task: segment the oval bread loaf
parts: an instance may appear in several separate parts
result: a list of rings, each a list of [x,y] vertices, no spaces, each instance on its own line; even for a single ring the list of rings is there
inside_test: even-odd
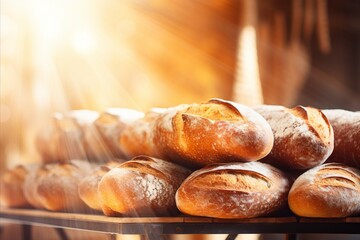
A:
[[[132,216],[161,216],[168,215],[177,211],[175,203],[175,192],[182,182],[190,173],[188,170],[178,165],[155,158],[144,156],[139,156],[126,162],[115,168],[114,168],[104,175],[99,184],[98,190],[103,213],[109,216],[117,215]]]
[[[23,192],[24,190],[24,195],[28,202],[35,208],[39,209],[43,209],[45,208],[41,203],[39,199],[39,197],[37,193],[37,184],[40,180],[39,179],[44,176],[46,175],[46,173],[56,164],[50,163],[46,164],[43,164],[39,165],[34,169],[30,172],[27,175],[24,181]]]
[[[18,165],[13,168],[6,170],[2,175],[0,181],[0,205],[7,207],[26,207],[31,206],[27,200],[24,195],[23,190],[24,182],[26,177],[29,172],[31,172],[34,165],[30,166]]]
[[[209,164],[221,162],[248,161],[255,161],[267,155],[270,151],[273,145],[273,135],[269,125],[260,114],[249,108],[243,105],[232,102],[219,99],[212,99],[206,103],[198,104],[184,104],[172,108],[164,109],[161,112],[151,115],[151,117],[142,119],[136,127],[143,131],[139,134],[125,134],[120,137],[120,144],[124,147],[126,152],[131,156],[138,154],[148,154],[192,168],[199,168]],[[143,136],[133,141],[134,136]]]
[[[358,170],[339,163],[327,163],[311,169],[304,173],[296,179],[290,190],[288,200],[290,209],[297,215],[305,217],[332,218],[341,217],[346,217],[355,214],[360,213],[360,171]]]
[[[176,194],[176,203],[179,210],[184,213],[189,215],[219,218],[248,218],[266,215],[274,212],[287,205],[287,195],[290,188],[290,183],[287,176],[284,173],[268,164],[257,162],[251,162],[249,163],[237,163],[219,164],[203,168],[192,173],[181,185]]]
[[[102,113],[101,113],[94,123],[104,142],[108,151],[109,157],[120,158],[126,157],[125,155],[121,150],[119,143],[119,138],[121,134],[127,125],[131,124],[138,119],[142,118],[144,115],[144,113],[136,110],[121,108],[111,108]]]
[[[122,163],[115,161],[111,161],[98,167],[90,174],[80,181],[78,189],[79,195],[79,196],[84,202],[87,206],[95,210],[101,211],[102,210],[98,193],[98,187],[99,183],[104,175],[108,172],[115,167],[116,167]]]
[[[290,169],[305,170],[323,163],[329,157],[333,150],[334,146],[334,135],[333,130],[326,116],[319,110],[315,108],[309,107],[298,106],[294,108],[290,109],[280,106],[263,105],[253,108],[267,120],[271,127],[274,135],[274,145],[269,155],[265,157],[262,161],[284,169]]]
[[[334,136],[335,142],[334,149],[333,153],[329,156],[328,162],[338,162],[360,169],[360,112],[355,112],[337,109],[322,110],[329,120],[333,128],[334,132]]]
[[[37,198],[42,206],[46,209],[53,211],[76,212],[83,212],[88,210],[87,206],[83,203],[78,194],[78,185],[83,178],[91,173],[92,167],[87,161],[77,160],[72,160],[70,163],[54,164],[40,173],[41,174],[37,180],[36,185],[36,190]]]

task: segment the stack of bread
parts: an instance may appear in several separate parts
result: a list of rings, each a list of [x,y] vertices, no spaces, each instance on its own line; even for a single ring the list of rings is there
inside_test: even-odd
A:
[[[74,111],[64,114],[56,114],[52,123],[39,137],[36,144],[44,161],[29,172],[27,165],[6,171],[1,180],[0,204],[9,207],[32,207],[53,211],[82,212],[92,209],[109,216],[174,216],[180,213],[197,216],[220,218],[246,218],[275,215],[282,210],[290,209],[297,215],[307,217],[342,217],[360,214],[360,113],[341,110],[320,110],[315,108],[299,106],[291,109],[281,106],[264,105],[252,108],[236,103],[219,99],[212,99],[206,103],[181,105],[164,109],[152,109],[145,113],[127,109],[111,109],[101,114],[90,111]]]

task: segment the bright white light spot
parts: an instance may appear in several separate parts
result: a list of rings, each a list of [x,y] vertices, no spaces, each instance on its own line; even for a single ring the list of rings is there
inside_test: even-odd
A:
[[[72,43],[75,50],[79,52],[80,53],[85,54],[90,52],[94,49],[95,45],[95,41],[93,36],[90,33],[86,32],[77,32],[74,36]]]

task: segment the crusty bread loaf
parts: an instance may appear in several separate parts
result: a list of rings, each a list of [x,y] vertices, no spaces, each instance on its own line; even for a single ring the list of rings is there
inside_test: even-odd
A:
[[[165,111],[165,109],[155,108],[145,113],[144,117],[138,119],[127,125],[120,135],[119,144],[121,149],[129,159],[139,155],[144,155],[148,156],[159,157],[154,145],[154,126],[161,113]]]
[[[27,200],[30,204],[32,207],[40,209],[44,209],[44,207],[41,203],[38,196],[37,192],[37,188],[39,180],[41,177],[46,176],[46,173],[55,165],[50,163],[48,164],[41,164],[39,165],[27,174],[24,180],[23,189],[24,195]]]
[[[101,211],[102,209],[101,208],[100,201],[98,193],[98,187],[99,183],[103,176],[113,168],[121,164],[119,161],[111,161],[98,167],[89,175],[80,181],[78,189],[80,199],[83,200],[86,205],[91,208],[95,210]]]
[[[16,167],[6,170],[2,175],[0,181],[0,205],[7,207],[29,207],[30,205],[26,199],[23,192],[23,187],[25,178],[28,173],[32,171],[32,169],[36,165],[17,165]]]
[[[181,185],[176,194],[176,203],[179,210],[186,214],[198,216],[221,218],[248,218],[266,215],[274,212],[287,205],[287,195],[290,188],[289,180],[285,174],[279,170],[267,164],[259,162],[250,162],[248,163],[238,163],[218,164],[206,167],[196,171],[189,176]]]
[[[329,120],[333,128],[334,132],[334,141],[335,139],[334,149],[333,153],[329,156],[328,162],[339,162],[352,167],[360,168],[360,112],[355,112],[337,109],[322,110]]]
[[[44,163],[55,162],[68,162],[73,159],[99,159],[103,154],[104,144],[100,142],[100,138],[95,136],[98,135],[92,126],[93,123],[97,118],[99,114],[95,111],[83,110],[74,110],[63,114],[59,113],[55,113],[53,116],[52,123],[41,129],[36,142],[36,145]]]
[[[125,156],[120,147],[119,142],[119,137],[122,132],[127,125],[130,124],[138,119],[143,117],[145,113],[138,111],[129,109],[121,108],[108,108],[105,112],[101,113],[98,119],[94,123],[94,124],[99,132],[105,143],[108,151],[108,153],[111,157],[118,158],[124,158]]]
[[[36,184],[36,190],[37,198],[40,203],[45,209],[53,211],[76,212],[82,212],[88,209],[79,197],[78,192],[78,185],[80,181],[92,171],[92,166],[88,162],[80,160],[72,160],[70,163],[54,164],[51,167],[45,168],[39,174]]]
[[[124,150],[131,156],[142,154],[146,154],[170,161],[193,168],[198,168],[212,163],[240,161],[254,161],[264,157],[270,152],[273,144],[273,135],[269,124],[257,113],[253,110],[245,106],[232,102],[219,99],[213,99],[208,102],[200,104],[185,104],[163,110],[158,113],[151,113],[150,117],[142,119],[136,127],[141,130],[139,134],[125,134],[120,137],[120,144],[124,147],[131,150]],[[134,136],[140,136],[143,138],[134,138]],[[132,128],[129,132],[136,132]]]
[[[126,162],[115,168],[114,168],[104,175],[99,184],[98,191],[100,198],[102,209],[105,215],[111,216],[115,215],[136,216],[159,216],[168,215],[176,211],[175,198],[175,192],[182,182],[190,173],[190,171],[178,165],[155,158],[144,156],[139,156]]]
[[[298,106],[294,108],[290,109],[280,106],[275,106],[264,105],[253,108],[258,112],[267,120],[271,127],[274,134],[274,146],[270,153],[263,161],[271,164],[280,168],[305,170],[324,163],[333,150],[334,144],[334,137],[333,130],[325,115],[319,110],[315,108],[309,107]]]
[[[358,170],[339,163],[327,163],[311,169],[299,176],[291,187],[288,200],[290,209],[296,214],[300,216],[307,217],[332,218],[339,217],[346,217],[355,214],[360,213],[360,171]]]

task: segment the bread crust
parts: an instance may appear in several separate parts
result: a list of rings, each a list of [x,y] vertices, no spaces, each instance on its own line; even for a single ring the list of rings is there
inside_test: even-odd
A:
[[[54,164],[50,167],[45,169],[41,173],[36,183],[36,190],[37,198],[42,206],[46,209],[53,211],[76,212],[84,212],[88,210],[87,206],[83,203],[78,194],[78,186],[81,180],[92,171],[92,166],[88,162],[79,160],[72,160],[70,163]]]
[[[134,126],[141,130],[140,134],[134,134],[133,126],[121,136],[120,144],[124,147],[131,157],[138,154],[145,154],[156,157],[192,168],[199,168],[214,163],[223,162],[246,161],[255,161],[264,157],[269,153],[273,145],[273,135],[269,124],[257,113],[253,110],[245,106],[232,102],[219,99],[211,99],[210,101],[200,104],[183,104],[172,108],[164,109],[160,112],[147,115]]]
[[[354,167],[360,169],[360,111],[356,112],[339,109],[322,110],[329,120],[334,130],[334,140],[335,138],[334,150],[327,161],[328,162],[336,162],[343,163],[346,165]]]
[[[79,196],[82,201],[89,207],[95,210],[100,211],[102,210],[98,193],[98,186],[103,176],[112,169],[116,167],[121,164],[121,162],[115,161],[111,161],[98,167],[90,174],[80,181],[78,189]]]
[[[30,205],[24,195],[23,190],[24,181],[26,176],[30,170],[30,166],[18,165],[13,168],[9,169],[2,174],[0,181],[0,205],[7,207],[29,207]]]
[[[326,218],[333,218],[346,217],[360,212],[360,171],[358,170],[339,163],[327,163],[311,169],[299,176],[295,181],[291,188],[288,199],[290,209],[296,214],[303,217]]]
[[[94,124],[99,133],[108,152],[109,158],[124,158],[127,156],[122,151],[119,144],[119,138],[121,134],[126,127],[126,126],[143,117],[144,113],[136,110],[121,108],[110,108],[103,112],[96,120]]]
[[[306,170],[321,164],[325,162],[332,152],[334,147],[334,135],[332,127],[324,114],[318,109],[310,107],[297,106],[291,109],[280,106],[263,105],[253,108],[258,112],[267,120],[271,127],[274,134],[274,145],[269,155],[265,157],[262,161],[283,169],[298,170]]]
[[[274,212],[287,205],[287,195],[290,188],[290,182],[286,175],[281,171],[267,164],[259,162],[250,162],[248,163],[238,163],[218,164],[200,169],[191,174],[181,185],[176,194],[176,203],[179,210],[184,213],[190,215],[220,218],[248,218],[266,215]]]
[[[185,178],[190,174],[189,170],[175,164],[151,157],[143,156],[139,156],[126,162],[115,168],[114,168],[104,175],[99,184],[98,190],[103,213],[109,216],[119,215],[128,216],[160,216],[169,215],[177,211],[175,203],[175,192]]]

